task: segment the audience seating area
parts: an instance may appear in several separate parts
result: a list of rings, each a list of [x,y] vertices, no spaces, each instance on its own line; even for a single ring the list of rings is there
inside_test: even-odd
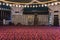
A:
[[[26,27],[22,26],[23,27],[19,26],[0,26],[0,40],[60,40],[60,27],[50,27],[46,26],[48,27],[43,26],[39,27],[34,27],[32,26],[33,27],[26,26],[28,27],[24,26]]]

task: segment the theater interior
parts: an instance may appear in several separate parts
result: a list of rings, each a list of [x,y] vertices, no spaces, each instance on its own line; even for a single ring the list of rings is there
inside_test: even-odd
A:
[[[60,40],[60,0],[0,0],[0,40]]]

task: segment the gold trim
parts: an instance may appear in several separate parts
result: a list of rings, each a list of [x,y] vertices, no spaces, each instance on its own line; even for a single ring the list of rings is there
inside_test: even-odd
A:
[[[32,1],[28,3],[26,3],[14,2],[2,0],[0,0],[1,1],[6,3],[17,4],[44,4],[52,2],[57,2],[57,0],[53,0],[44,2],[40,2],[36,0],[37,1]],[[36,3],[33,2],[38,2]]]

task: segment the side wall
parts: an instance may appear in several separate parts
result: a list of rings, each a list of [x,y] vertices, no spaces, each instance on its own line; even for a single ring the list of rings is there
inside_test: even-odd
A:
[[[49,6],[49,11],[51,14],[51,20],[52,18],[51,22],[52,26],[53,24],[54,20],[53,22],[54,18],[54,15],[58,15],[59,17],[59,26],[60,24],[60,5],[56,5],[52,6]],[[54,11],[59,11],[55,13]]]

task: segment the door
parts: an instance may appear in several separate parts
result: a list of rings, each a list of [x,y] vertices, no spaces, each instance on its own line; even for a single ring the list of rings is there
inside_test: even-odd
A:
[[[0,25],[3,25],[3,19],[7,20],[11,20],[11,12],[9,11],[0,10]]]
[[[54,15],[54,26],[59,26],[59,19],[58,15]]]
[[[38,18],[37,15],[38,17],[37,13],[35,13],[34,18],[34,25],[38,25]]]

